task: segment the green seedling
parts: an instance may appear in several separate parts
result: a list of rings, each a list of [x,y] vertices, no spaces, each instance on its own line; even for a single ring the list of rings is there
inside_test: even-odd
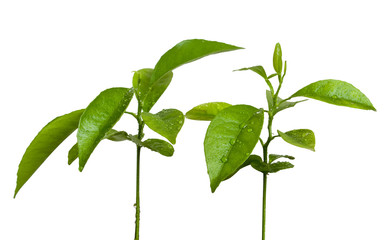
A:
[[[173,156],[174,148],[170,143],[175,144],[177,136],[184,123],[184,114],[176,109],[165,109],[157,113],[150,113],[151,109],[170,84],[173,76],[172,70],[182,65],[213,54],[236,50],[241,48],[223,43],[197,39],[182,41],[169,50],[162,56],[153,69],[147,68],[135,71],[133,77],[132,88],[118,87],[104,90],[84,109],[79,110],[57,117],[46,125],[37,135],[27,148],[21,160],[17,174],[17,184],[14,197],[35,172],[58,146],[77,129],[77,142],[70,150],[68,154],[68,164],[72,164],[79,157],[79,171],[83,171],[86,164],[91,154],[101,141],[105,139],[113,141],[131,141],[136,145],[137,153],[136,158],[137,162],[136,173],[136,189],[135,240],[139,240],[140,208],[140,153],[142,148],[146,148],[168,157]],[[138,124],[138,134],[129,134],[124,131],[119,131],[112,129],[125,113],[134,117]],[[167,139],[170,142],[160,139],[144,139],[144,125]],[[137,113],[126,111],[134,95],[137,100]]]
[[[315,145],[315,136],[313,131],[308,129],[298,129],[287,131],[276,130],[276,135],[271,128],[274,118],[279,112],[291,108],[307,99],[295,101],[289,101],[294,98],[304,97],[319,100],[331,104],[366,110],[376,110],[368,98],[360,91],[352,85],[343,81],[330,79],[318,81],[308,85],[283,100],[279,95],[286,73],[287,63],[282,61],[282,54],[281,45],[277,43],[274,50],[273,63],[275,73],[268,76],[262,66],[256,66],[240,69],[235,71],[251,70],[261,76],[267,84],[266,96],[268,108],[264,109],[248,105],[232,105],[222,102],[212,102],[199,105],[187,112],[186,117],[193,120],[206,120],[211,121],[207,130],[204,142],[204,149],[208,173],[209,174],[211,191],[215,191],[221,182],[227,180],[244,167],[250,166],[263,174],[262,228],[262,240],[265,239],[266,205],[267,176],[271,173],[275,173],[285,169],[294,168],[293,164],[287,161],[279,161],[279,159],[294,160],[293,156],[282,154],[269,154],[269,144],[276,139],[281,139],[292,145],[314,151]],[[264,114],[267,114],[267,124],[268,136],[265,142],[260,136],[264,123]],[[259,141],[262,148],[262,156],[251,154]],[[273,82],[274,77],[278,78],[277,88],[275,90]]]

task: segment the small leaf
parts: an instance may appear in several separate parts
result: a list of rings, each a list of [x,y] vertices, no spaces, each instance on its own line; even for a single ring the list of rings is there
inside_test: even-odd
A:
[[[269,165],[263,161],[261,157],[256,155],[251,155],[249,159],[251,159],[251,166],[258,171],[263,172],[261,173],[266,173],[270,172]]]
[[[268,79],[270,79],[278,75],[278,73],[274,73],[276,74],[272,74],[268,76]]]
[[[269,154],[269,163],[271,163],[280,158],[287,158],[291,160],[294,160],[295,158],[293,156],[285,155]]]
[[[107,139],[109,140],[118,142],[119,141],[129,140],[128,134],[124,131],[119,131],[112,129],[105,134],[105,135],[103,139]],[[78,158],[79,152],[77,143],[73,145],[73,147],[69,150],[68,155],[68,164],[70,165]]]
[[[291,97],[298,97],[302,96],[322,101],[328,103],[336,105],[367,110],[376,110],[370,101],[361,91],[356,88],[351,84],[343,81],[337,80],[329,79],[327,80],[323,80],[312,83],[301,89],[292,95]]]
[[[314,146],[315,148],[315,137],[314,132],[308,129],[297,129],[295,130],[289,131],[285,133],[278,131],[278,133],[282,139],[290,144],[303,148],[309,149],[310,150],[315,151]]]
[[[78,147],[77,143],[75,143],[69,151],[68,154],[68,165],[70,165],[77,159],[79,154]]]
[[[212,192],[214,192],[221,182],[226,179],[238,169],[249,157],[259,139],[262,128],[264,116],[263,111],[248,105],[235,105],[224,109],[219,112],[209,125],[204,142],[204,147],[208,172],[210,179]]]
[[[297,104],[301,102],[303,102],[307,100],[307,99],[299,101],[293,102],[287,101],[283,101],[279,96],[278,99],[279,104],[275,111],[274,110],[274,115],[279,112],[288,108],[293,107]]]
[[[100,141],[104,138],[106,133],[116,124],[123,114],[131,101],[133,94],[133,89],[123,88],[110,88],[100,93],[89,105],[86,109],[80,120],[77,136],[77,140],[79,151],[79,170],[82,171],[90,156]]]
[[[160,139],[148,139],[142,143],[143,147],[145,147],[151,150],[159,153],[162,155],[169,157],[173,155],[174,151],[174,149],[172,145],[165,141]]]
[[[279,43],[277,43],[275,47],[274,53],[273,56],[273,66],[278,75],[281,75],[282,69],[282,52],[281,47]]]
[[[199,120],[210,121],[222,110],[226,108],[231,106],[232,105],[224,102],[210,102],[208,103],[202,104],[195,107],[186,113],[186,118],[193,120]]]
[[[270,173],[274,173],[279,171],[282,170],[292,168],[295,166],[289,162],[276,162],[269,165],[269,171]]]
[[[149,128],[158,133],[162,136],[168,139],[172,144],[176,144],[176,138],[184,123],[184,117],[183,113],[176,109],[164,109],[156,114],[152,114],[147,112],[142,112],[142,117],[145,123]]]
[[[148,94],[150,87],[150,79],[153,72],[153,69],[149,68],[143,68],[145,69],[141,69],[134,72],[132,82],[134,92],[138,101],[140,101],[143,105],[144,97]]]
[[[257,161],[258,158],[262,160],[260,156],[254,155],[250,155],[248,159],[239,167],[231,174],[222,181],[224,181],[230,178],[234,175],[240,170],[245,167],[251,165],[251,164],[253,161]]]
[[[274,104],[272,95],[271,91],[267,90],[266,91],[266,97],[268,105],[268,107],[270,111],[274,108]]]
[[[245,68],[243,68],[235,70],[233,71],[241,71],[250,70],[260,75],[261,76],[266,80],[268,79],[268,78],[265,71],[263,67],[259,65],[260,66],[256,66]]]
[[[83,108],[82,110],[78,110],[65,115],[60,116],[56,118],[47,124],[37,135],[30,144],[26,150],[19,165],[17,176],[17,185],[15,191],[14,198],[17,194],[21,188],[50,155],[68,136],[76,130],[78,126],[79,120],[84,112]]]
[[[143,99],[143,110],[148,113],[152,107],[166,89],[171,81],[172,75],[171,71],[182,65],[195,61],[206,56],[218,53],[242,49],[242,48],[219,42],[196,39],[192,39],[190,40],[186,40],[179,43],[165,53],[160,59],[155,66],[149,84],[151,88],[148,93],[146,98]]]

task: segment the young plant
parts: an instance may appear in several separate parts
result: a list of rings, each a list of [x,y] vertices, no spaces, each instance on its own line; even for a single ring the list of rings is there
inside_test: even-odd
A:
[[[182,65],[199,59],[212,54],[236,50],[241,48],[223,43],[196,39],[182,41],[169,50],[162,56],[153,69],[147,68],[136,71],[133,76],[133,88],[117,87],[108,89],[103,91],[84,109],[79,110],[57,117],[46,125],[37,135],[27,148],[21,160],[17,174],[17,184],[14,197],[35,172],[61,143],[78,128],[77,142],[70,150],[68,154],[68,161],[69,165],[79,157],[79,171],[82,172],[90,156],[99,143],[104,139],[115,141],[122,141],[129,140],[135,144],[137,150],[136,159],[137,163],[136,172],[136,189],[135,240],[139,239],[140,207],[140,153],[142,148],[147,148],[168,157],[173,155],[175,148],[169,143],[175,144],[177,135],[184,124],[184,114],[176,109],[165,109],[157,113],[149,113],[152,108],[171,82],[173,75],[172,70]],[[118,122],[124,113],[133,116],[138,124],[138,133],[133,135],[123,131],[113,130],[114,125]],[[144,139],[144,125],[166,138],[169,142],[159,139]],[[137,114],[126,110],[134,94],[137,100]]]
[[[331,104],[366,110],[376,110],[368,98],[360,91],[352,85],[343,81],[330,79],[318,81],[310,84],[284,99],[278,97],[286,74],[287,63],[282,61],[281,45],[276,43],[273,60],[274,73],[268,76],[262,66],[256,66],[240,69],[235,71],[251,70],[261,76],[267,84],[266,96],[268,109],[258,108],[248,105],[232,105],[222,102],[212,102],[198,105],[186,113],[186,118],[194,120],[206,120],[211,121],[207,130],[204,142],[204,148],[207,167],[210,180],[211,191],[214,192],[222,181],[229,179],[241,169],[249,165],[263,174],[262,226],[262,240],[265,238],[266,203],[267,175],[286,169],[293,168],[293,164],[287,161],[277,161],[281,159],[294,160],[293,156],[282,154],[269,153],[269,145],[275,139],[281,138],[286,142],[295,146],[314,151],[315,143],[315,136],[312,130],[306,129],[298,129],[287,131],[277,130],[275,135],[272,129],[272,124],[276,114],[306,100],[288,101],[293,98],[304,97],[319,100]],[[268,136],[265,142],[260,136],[264,123],[264,116],[266,112],[268,120],[267,124]],[[262,157],[251,153],[259,141],[262,148]],[[278,77],[277,89],[273,87],[273,77]]]

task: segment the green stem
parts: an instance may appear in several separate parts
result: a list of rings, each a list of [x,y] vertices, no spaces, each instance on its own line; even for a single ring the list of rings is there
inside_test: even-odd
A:
[[[262,208],[262,240],[265,240],[265,234],[266,216],[266,198],[267,180],[267,173],[263,173],[263,191]]]
[[[135,240],[139,240],[140,219],[140,158],[141,146],[137,145],[137,149],[136,176],[136,200],[135,207],[136,205],[135,222]],[[138,134],[137,138],[141,141],[141,140],[143,136],[143,130],[144,124],[140,116],[142,110],[140,102],[138,104],[137,120],[139,124],[138,127]]]

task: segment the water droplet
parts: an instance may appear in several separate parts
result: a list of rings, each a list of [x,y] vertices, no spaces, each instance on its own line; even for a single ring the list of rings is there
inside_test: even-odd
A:
[[[226,160],[228,160],[226,156],[224,156],[221,158],[221,162],[223,162],[224,163],[228,161]]]
[[[240,130],[241,129],[245,127],[246,125],[243,123],[239,125]]]
[[[251,132],[252,132],[252,129],[250,128],[246,131]]]
[[[338,98],[337,95],[333,95],[332,97],[333,99],[337,99]]]
[[[249,156],[251,154],[249,153],[245,153],[246,156]]]
[[[236,141],[235,139],[231,139],[230,142],[231,145],[234,145]]]
[[[182,124],[184,122],[181,120],[180,119],[179,124]]]

